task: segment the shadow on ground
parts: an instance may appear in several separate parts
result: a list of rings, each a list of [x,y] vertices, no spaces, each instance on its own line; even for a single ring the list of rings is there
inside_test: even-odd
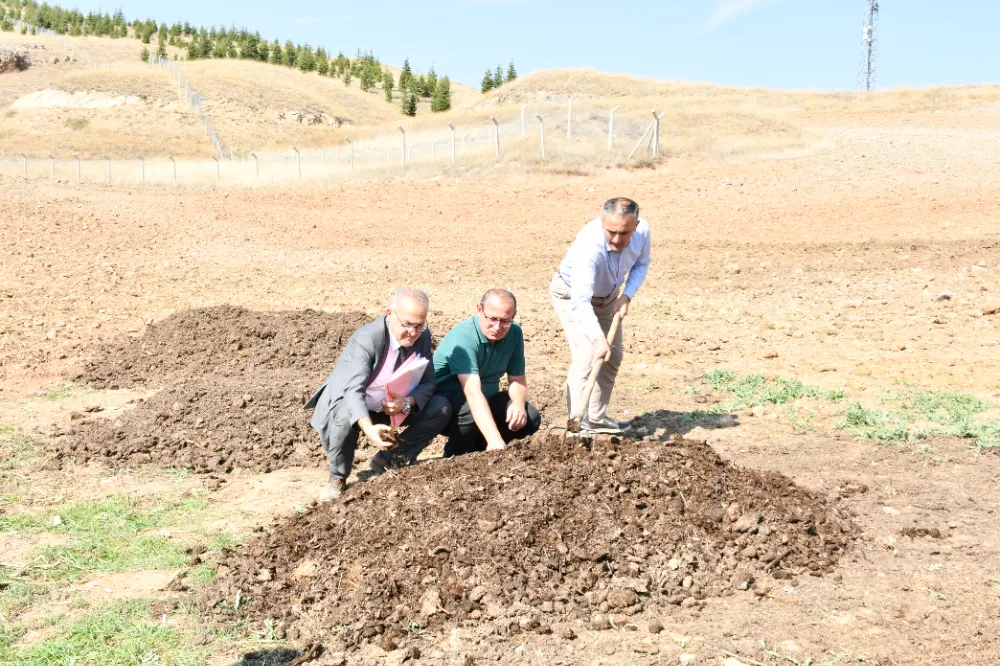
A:
[[[239,661],[233,663],[232,666],[285,666],[290,662],[294,662],[303,654],[302,650],[287,648],[277,648],[273,649],[250,652],[243,655]]]
[[[630,421],[634,432],[644,429],[651,435],[655,435],[659,440],[664,441],[673,435],[685,436],[695,429],[712,430],[730,428],[740,425],[737,414],[727,413],[715,414],[701,411],[687,412],[681,412],[669,410],[655,410],[643,414]]]

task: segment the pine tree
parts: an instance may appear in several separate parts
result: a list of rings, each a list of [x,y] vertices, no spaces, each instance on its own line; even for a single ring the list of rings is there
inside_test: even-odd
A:
[[[350,86],[352,79],[352,73],[351,68],[349,65],[343,68],[343,82],[345,86]]]
[[[270,45],[266,40],[262,40],[258,43],[257,50],[258,52],[257,59],[262,62],[269,62],[269,57]]]
[[[329,71],[329,60],[324,56],[321,58],[319,58],[316,68],[317,73],[321,76],[326,76]]]
[[[289,41],[286,41],[283,55],[282,64],[288,67],[295,67],[297,60],[297,50],[293,42]]]
[[[362,69],[359,79],[359,84],[362,91],[367,92],[375,85],[376,80],[376,76],[371,67],[366,64]]]
[[[311,71],[315,69],[315,60],[313,52],[311,48],[308,44],[304,44],[299,50],[297,56],[297,64],[300,71],[307,72]]]
[[[415,117],[417,109],[417,94],[411,90],[404,93],[402,99],[402,114]]]
[[[438,78],[433,66],[431,65],[425,79],[426,83],[426,91],[427,96],[433,96],[438,82]]]
[[[507,76],[506,81],[509,82],[514,81],[517,77],[517,73],[514,65],[513,60],[511,60],[508,67],[507,72]]]
[[[407,57],[405,60],[399,76],[399,90],[409,90],[413,76],[408,59]]]
[[[485,94],[487,92],[493,89],[495,86],[493,74],[489,69],[487,69],[481,83],[481,92]]]
[[[166,58],[167,56],[166,46],[165,31],[160,33],[156,55],[160,58]]]
[[[392,74],[389,70],[385,70],[383,73],[382,85],[386,101],[390,103],[393,101],[392,92],[394,85],[394,78]]]
[[[431,108],[432,112],[448,111],[451,107],[450,86],[450,78],[446,75],[437,82],[431,101]]]
[[[198,59],[201,55],[201,48],[196,35],[191,40],[188,44],[187,51],[187,60],[193,60]]]
[[[140,54],[140,62],[148,62],[150,56],[148,48],[147,49],[144,45]]]
[[[277,65],[282,63],[283,55],[279,40],[273,40],[268,59],[269,64]]]
[[[504,82],[503,71],[502,66],[498,65],[495,70],[494,77],[494,87],[498,88],[502,86]]]

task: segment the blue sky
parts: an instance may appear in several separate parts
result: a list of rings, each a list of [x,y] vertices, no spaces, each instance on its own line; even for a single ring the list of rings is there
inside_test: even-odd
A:
[[[333,3],[310,0],[231,3],[179,0],[167,3],[138,0],[70,3],[82,11],[121,6],[128,19],[153,17],[161,21],[187,20],[196,25],[231,24],[260,31],[265,38],[304,42],[353,55],[357,48],[370,49],[383,61],[398,66],[406,56],[420,72],[433,63],[438,73],[477,88],[485,69],[514,60],[520,75],[543,69],[585,67],[660,79],[710,82],[729,85],[822,90],[853,89],[856,84],[866,0],[661,0],[657,2],[579,0],[571,3],[546,0],[442,0]],[[881,0],[877,87],[996,83],[1000,77],[1000,42],[995,34],[1000,21],[1000,3],[995,0]]]

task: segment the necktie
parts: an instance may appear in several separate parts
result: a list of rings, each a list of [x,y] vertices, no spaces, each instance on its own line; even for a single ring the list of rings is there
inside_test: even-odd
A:
[[[396,359],[394,364],[393,371],[397,370],[401,366],[405,359],[404,356],[404,348],[400,347],[398,351]]]

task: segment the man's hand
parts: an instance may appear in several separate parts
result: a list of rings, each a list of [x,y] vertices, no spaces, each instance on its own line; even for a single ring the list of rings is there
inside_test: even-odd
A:
[[[401,413],[408,401],[408,397],[390,398],[392,396],[387,396],[387,399],[382,401],[382,411],[386,414],[391,415]]]
[[[506,445],[502,438],[496,441],[488,442],[486,449],[487,451],[502,450],[506,448]]]
[[[622,319],[627,315],[630,303],[630,298],[626,295],[622,293],[615,301],[613,305],[613,313],[618,312]]]
[[[396,445],[391,442],[386,442],[382,440],[381,433],[390,430],[390,426],[385,424],[373,424],[364,429],[366,435],[375,447],[383,450],[387,450],[392,448]]]
[[[601,336],[593,342],[592,353],[592,367],[602,360],[606,362],[611,358],[611,348],[605,336]]]
[[[519,403],[512,401],[507,410],[506,421],[510,430],[515,431],[522,429],[527,423],[528,419],[524,403]]]

